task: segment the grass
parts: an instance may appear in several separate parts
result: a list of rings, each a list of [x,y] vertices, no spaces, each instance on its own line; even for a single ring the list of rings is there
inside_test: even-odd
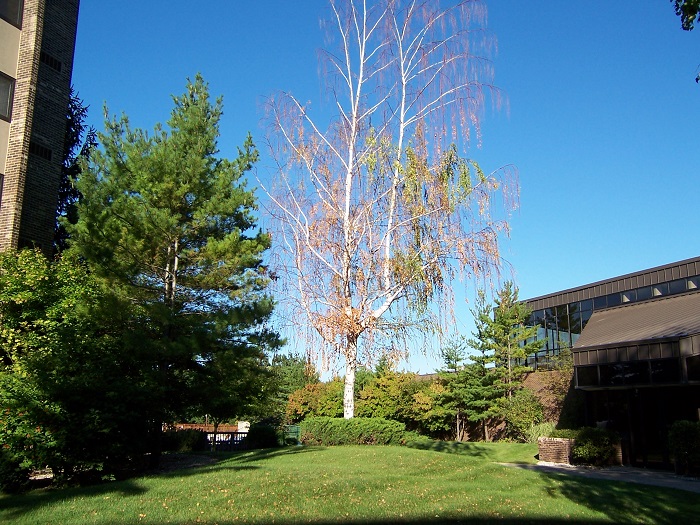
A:
[[[27,524],[102,524],[141,523],[145,524],[234,523],[491,523],[692,523],[700,510],[696,494],[639,485],[548,474],[503,466],[497,462],[533,462],[536,446],[524,444],[454,444],[441,451],[401,447],[300,447],[222,455],[217,463],[207,466],[85,488],[35,491],[23,496],[0,496],[0,523]]]

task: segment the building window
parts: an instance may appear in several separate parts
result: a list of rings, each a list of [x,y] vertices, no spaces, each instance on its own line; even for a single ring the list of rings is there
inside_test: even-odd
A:
[[[686,283],[686,279],[680,279],[669,282],[670,294],[682,293],[686,291],[687,284]]]
[[[48,161],[52,161],[52,150],[33,141],[30,141],[29,148],[29,154],[35,155],[44,159]]]
[[[62,64],[60,60],[42,50],[40,53],[40,61],[56,71],[61,73],[62,68]]]
[[[23,1],[21,0],[0,0],[0,18],[21,29],[22,22]]]
[[[11,117],[14,91],[15,80],[12,78],[0,72],[0,119],[9,121]]]

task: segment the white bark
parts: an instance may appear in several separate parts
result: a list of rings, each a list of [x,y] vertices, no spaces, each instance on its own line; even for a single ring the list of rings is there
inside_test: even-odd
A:
[[[263,186],[274,206],[270,211],[280,229],[276,236],[287,284],[296,288],[286,296],[292,303],[291,319],[300,325],[302,317],[327,348],[339,351],[346,363],[344,417],[354,415],[354,380],[358,359],[371,359],[376,348],[371,339],[385,337],[389,347],[397,345],[414,330],[421,335],[438,324],[449,325],[452,287],[449,282],[455,275],[487,272],[499,262],[496,233],[508,224],[490,219],[489,198],[498,183],[495,177],[471,173],[473,181],[466,196],[455,173],[444,183],[441,172],[450,141],[466,148],[471,129],[477,132],[484,87],[489,85],[488,60],[474,54],[475,35],[482,36],[482,5],[476,0],[449,2],[438,0],[330,0],[339,51],[325,54],[330,71],[328,83],[337,117],[327,128],[312,119],[307,106],[286,92],[270,104],[272,135],[270,150],[278,163],[277,188]],[[433,320],[427,304],[436,298],[443,317]],[[408,147],[416,158],[416,166],[409,166]]]

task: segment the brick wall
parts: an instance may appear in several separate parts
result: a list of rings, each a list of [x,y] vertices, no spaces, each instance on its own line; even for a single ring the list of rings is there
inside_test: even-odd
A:
[[[538,440],[538,452],[539,461],[557,463],[572,464],[572,450],[575,440],[566,438],[539,437]],[[615,456],[610,462],[615,465],[624,465],[623,456],[621,443],[615,444]]]
[[[6,170],[0,210],[0,249],[38,245],[48,254],[51,250],[63,151],[79,5],[79,0],[25,0],[17,75]]]
[[[571,454],[574,440],[566,438],[558,438],[540,437],[538,439],[539,461],[569,464],[571,463]]]
[[[2,201],[0,205],[0,250],[17,247],[19,239],[20,221],[23,203],[28,161],[32,122],[38,76],[40,44],[43,30],[44,2],[40,0],[25,0],[20,42],[12,115],[2,193]]]

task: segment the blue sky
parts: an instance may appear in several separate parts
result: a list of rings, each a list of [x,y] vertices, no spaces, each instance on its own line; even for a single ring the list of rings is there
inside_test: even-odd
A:
[[[498,40],[498,53],[494,56],[495,82],[508,99],[508,109],[486,109],[482,146],[468,152],[487,172],[512,163],[518,170],[521,188],[520,209],[512,218],[512,237],[503,241],[502,254],[512,266],[521,297],[528,298],[699,255],[698,171],[697,167],[700,86],[693,81],[700,67],[700,30],[684,32],[670,2],[663,0],[562,2],[558,0],[488,0],[488,29]],[[102,106],[106,101],[111,114],[125,112],[134,125],[149,129],[168,118],[172,105],[170,95],[182,93],[186,79],[201,71],[213,94],[224,96],[221,153],[232,158],[249,130],[262,146],[262,101],[279,89],[318,105],[323,91],[317,64],[317,51],[325,42],[318,20],[328,12],[325,0],[259,0],[251,1],[209,0],[204,11],[183,0],[124,1],[120,2],[82,1],[72,84],[90,109],[89,122],[102,130]],[[416,357],[403,367],[428,373],[439,365],[435,358]],[[466,334],[472,329],[466,306],[460,308],[460,325]],[[256,169],[262,179],[271,172],[264,158]],[[475,292],[469,288],[465,298],[472,300]]]

